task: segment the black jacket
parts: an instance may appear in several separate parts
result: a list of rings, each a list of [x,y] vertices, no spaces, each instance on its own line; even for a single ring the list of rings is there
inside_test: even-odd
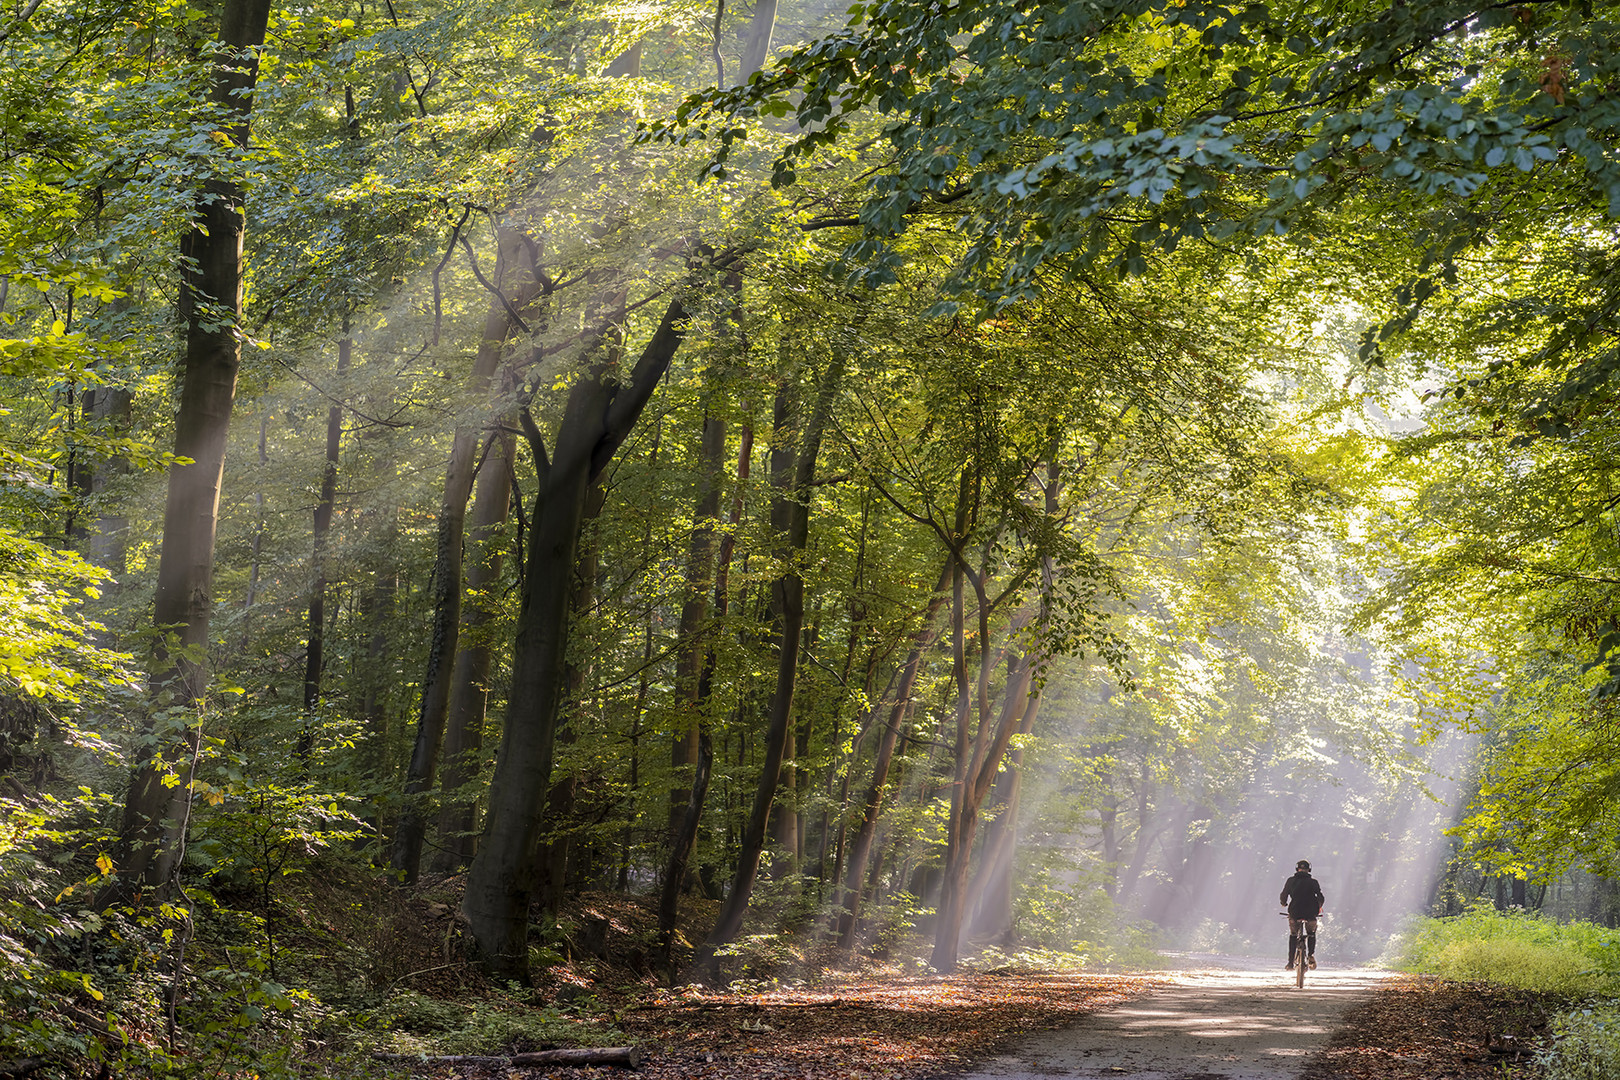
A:
[[[1304,919],[1314,919],[1319,915],[1325,903],[1325,898],[1318,883],[1308,872],[1300,871],[1287,880],[1278,902],[1287,905],[1288,914],[1293,918]]]

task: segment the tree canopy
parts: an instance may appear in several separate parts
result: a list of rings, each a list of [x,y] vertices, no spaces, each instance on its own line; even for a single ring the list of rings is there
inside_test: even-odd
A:
[[[1617,920],[1615,717],[1620,687],[1614,409],[1620,245],[1620,26],[1614,4],[1275,4],[888,0],[849,7],[390,2],[288,10],[266,1],[18,3],[0,7],[0,544],[0,795],[14,821],[1,850],[0,1015],[0,1060],[232,1060],[330,1021],[350,1040],[421,971],[478,963],[494,982],[589,988],[610,894],[645,911],[634,963],[668,985],[902,956],[940,971],[1017,950],[1097,958],[1261,938],[1253,890],[1310,843],[1349,940],[1371,957],[1407,913],[1456,911],[1494,888],[1501,903]],[[434,904],[433,935],[318,913]],[[438,950],[409,972],[379,960],[432,936]],[[94,1037],[77,1035],[83,993],[106,1005]]]

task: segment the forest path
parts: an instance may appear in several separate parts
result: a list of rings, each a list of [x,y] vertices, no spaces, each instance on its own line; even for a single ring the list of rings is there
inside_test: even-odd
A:
[[[1173,984],[1091,1014],[1065,1029],[1026,1036],[957,1080],[1048,1080],[1055,1077],[1077,1080],[1296,1080],[1312,1055],[1324,1047],[1345,1011],[1366,999],[1389,973],[1371,968],[1338,969],[1328,965],[1308,974],[1305,989],[1297,989],[1280,963],[1262,968],[1260,959],[1201,958],[1221,966],[1168,972]]]

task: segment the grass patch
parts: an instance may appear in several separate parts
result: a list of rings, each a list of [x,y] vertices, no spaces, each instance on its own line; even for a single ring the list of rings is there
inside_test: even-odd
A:
[[[443,1000],[408,992],[395,997],[371,1019],[382,1031],[375,1048],[400,1053],[467,1055],[499,1055],[565,1046],[601,1046],[624,1045],[629,1037],[614,1027],[552,1008],[537,1007],[498,995],[469,1003]]]
[[[1501,912],[1481,906],[1457,917],[1417,920],[1397,945],[1395,966],[1403,970],[1432,974],[1457,981],[1482,981],[1523,989],[1577,997],[1598,994],[1620,994],[1620,932],[1583,922],[1561,923],[1530,912]]]

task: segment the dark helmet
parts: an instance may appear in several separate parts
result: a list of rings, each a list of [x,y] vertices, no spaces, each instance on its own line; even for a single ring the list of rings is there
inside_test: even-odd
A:
[[[1296,872],[1303,872],[1307,873],[1311,872],[1311,866],[1308,860],[1301,859],[1296,864]]]

